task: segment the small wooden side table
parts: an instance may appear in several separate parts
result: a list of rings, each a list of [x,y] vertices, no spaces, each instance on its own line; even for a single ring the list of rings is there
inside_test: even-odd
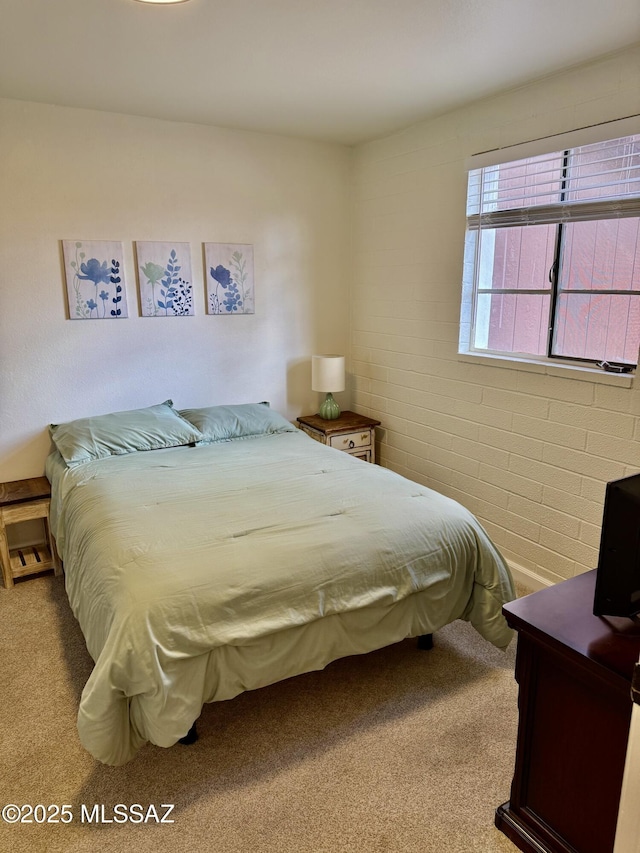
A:
[[[5,588],[13,588],[15,578],[53,569],[56,575],[60,575],[62,570],[49,525],[50,485],[46,477],[38,477],[4,483],[0,483],[0,560]],[[9,525],[42,518],[44,523],[47,542],[9,550],[6,527]]]
[[[300,428],[308,435],[321,443],[346,452],[371,463],[375,463],[375,427],[380,425],[380,421],[349,411],[342,411],[338,418],[331,420],[327,420],[317,415],[310,415],[297,418]]]

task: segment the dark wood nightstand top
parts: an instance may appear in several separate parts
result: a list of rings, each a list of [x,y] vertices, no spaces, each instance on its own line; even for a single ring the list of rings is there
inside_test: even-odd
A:
[[[50,484],[47,478],[43,476],[39,477],[0,483],[0,508],[12,505],[40,499],[50,498],[51,492]]]
[[[351,432],[366,429],[370,429],[376,426],[380,425],[380,421],[349,411],[342,411],[338,418],[331,420],[324,419],[317,414],[304,416],[297,418],[298,422],[327,435],[339,434],[345,432]]]

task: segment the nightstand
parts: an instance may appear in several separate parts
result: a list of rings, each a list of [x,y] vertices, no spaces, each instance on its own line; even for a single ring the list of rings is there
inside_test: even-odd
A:
[[[375,463],[375,429],[381,422],[350,411],[343,411],[338,418],[331,420],[326,420],[317,415],[310,415],[297,418],[300,428],[308,435],[321,443],[346,452],[371,463]]]
[[[46,477],[39,477],[3,483],[0,484],[0,560],[5,588],[13,588],[15,578],[54,569],[56,575],[61,574],[61,567],[49,526],[50,484]],[[20,548],[9,549],[6,526],[36,519],[43,519],[47,541],[41,543]]]

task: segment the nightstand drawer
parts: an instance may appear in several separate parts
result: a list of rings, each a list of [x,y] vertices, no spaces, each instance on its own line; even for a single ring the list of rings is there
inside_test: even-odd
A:
[[[352,450],[357,448],[368,447],[371,443],[371,430],[335,435],[330,437],[330,446],[337,449],[344,450]]]

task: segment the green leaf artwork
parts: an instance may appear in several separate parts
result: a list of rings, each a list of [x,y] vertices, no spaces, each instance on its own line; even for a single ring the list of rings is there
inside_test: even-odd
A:
[[[136,245],[141,312],[143,316],[159,317],[176,316],[194,315],[193,300],[190,249],[189,243],[138,241]]]

